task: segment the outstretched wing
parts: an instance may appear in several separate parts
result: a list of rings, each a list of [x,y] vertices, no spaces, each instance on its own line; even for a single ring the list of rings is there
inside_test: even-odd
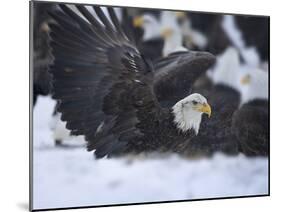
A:
[[[126,152],[128,142],[142,135],[141,129],[136,126],[141,122],[139,115],[143,110],[148,108],[148,112],[158,109],[152,90],[152,86],[153,74],[151,66],[146,62],[136,47],[132,43],[120,25],[112,7],[108,9],[110,20],[105,16],[101,8],[94,6],[91,12],[83,6],[76,6],[81,14],[77,14],[65,5],[60,5],[61,11],[49,14],[56,20],[56,24],[51,25],[51,36],[52,40],[51,44],[55,60],[51,70],[53,77],[53,97],[59,101],[58,111],[62,113],[62,120],[67,122],[66,126],[74,135],[84,135],[88,143],[88,151],[95,150],[96,157],[101,157]],[[91,14],[95,11],[99,20],[98,20]]]
[[[182,99],[188,95],[194,82],[213,65],[215,61],[215,57],[211,54],[207,52],[186,51],[188,52],[177,52],[170,55],[155,62],[154,67],[155,71],[154,82],[154,90],[158,100],[161,104],[161,105],[169,107],[173,105],[178,101]]]

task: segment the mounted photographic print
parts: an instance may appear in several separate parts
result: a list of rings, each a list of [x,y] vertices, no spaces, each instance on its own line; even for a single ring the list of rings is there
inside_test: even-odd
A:
[[[31,108],[30,175],[30,210],[44,210],[154,203],[246,197],[269,196],[269,16],[239,15],[202,12],[92,5],[36,1],[30,1],[30,104]]]

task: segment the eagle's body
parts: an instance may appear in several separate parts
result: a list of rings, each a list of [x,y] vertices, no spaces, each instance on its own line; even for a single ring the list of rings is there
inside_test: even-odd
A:
[[[238,110],[237,110],[233,116],[233,124],[232,129],[233,133],[238,139],[241,151],[243,153],[248,156],[268,156],[269,152],[269,105],[267,100],[256,99],[249,102],[245,104]]]
[[[215,85],[211,90],[208,97],[208,101],[212,106],[212,118],[207,123],[203,119],[198,136],[194,137],[188,145],[185,151],[186,156],[202,156],[211,155],[217,152],[221,152],[227,154],[233,155],[238,153],[238,142],[234,135],[231,133],[232,119],[233,114],[239,106],[240,99],[240,95],[238,91],[225,85]]]
[[[192,137],[196,135],[194,130],[188,130],[187,132],[183,132],[179,130],[174,122],[174,116],[171,110],[168,109],[159,114],[155,111],[147,114],[147,108],[142,108],[144,109],[140,109],[138,116],[141,123],[137,125],[137,131],[131,131],[126,128],[126,123],[118,125],[118,129],[123,127],[124,132],[121,136],[123,141],[121,141],[113,135],[108,139],[102,139],[98,144],[94,143],[88,146],[88,150],[92,150],[96,149],[95,154],[98,157],[102,157],[106,155],[113,156],[117,156],[122,155],[127,153],[131,153],[136,154],[145,152],[146,153],[158,152],[162,153],[169,152],[180,153],[182,149],[186,148],[187,145]],[[116,140],[119,140],[117,145]]]
[[[123,30],[112,8],[107,9],[112,22],[109,21],[99,7],[92,6],[101,23],[83,6],[76,6],[81,15],[77,14],[67,6],[60,5],[61,11],[50,14],[57,23],[50,25],[52,41],[51,45],[55,59],[51,71],[53,78],[54,98],[59,101],[58,111],[62,113],[62,120],[67,122],[66,126],[74,135],[84,135],[87,142],[88,151],[94,150],[97,157],[122,155],[128,153],[135,153],[155,151],[166,151],[179,152],[199,130],[202,113],[211,113],[211,109],[204,97],[199,94],[192,94],[177,102],[173,107],[168,109],[161,106],[154,91],[154,69],[150,62],[140,53],[135,44]],[[201,60],[211,62],[215,59],[212,55],[206,54]],[[157,83],[161,85],[170,83],[160,79]],[[190,88],[191,84],[187,82],[186,87]],[[85,19],[81,18],[82,14]]]
[[[212,106],[213,112],[212,119],[207,123],[203,121],[201,126],[199,135],[192,139],[186,151],[186,155],[196,156],[207,155],[211,155],[216,152],[222,152],[228,154],[238,154],[238,142],[236,137],[231,133],[232,117],[234,113],[239,107],[240,102],[239,83],[239,78],[240,74],[239,69],[239,56],[238,51],[233,48],[228,48],[223,54],[219,56],[211,76],[212,80],[212,86],[208,87],[205,89],[202,88],[198,90],[195,89],[195,92],[203,92],[204,89],[208,91],[203,93],[207,96],[208,100]]]

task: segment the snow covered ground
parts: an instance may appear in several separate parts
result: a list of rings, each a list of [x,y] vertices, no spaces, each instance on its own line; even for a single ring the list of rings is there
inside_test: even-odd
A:
[[[130,158],[114,159],[105,159],[95,160],[92,154],[86,151],[84,147],[68,148],[55,148],[50,127],[50,118],[53,111],[54,103],[49,97],[40,97],[34,109],[34,130],[33,193],[33,209],[83,206],[160,201],[190,199],[239,196],[264,194],[268,194],[268,160],[265,158],[247,158],[242,155],[235,157],[229,157],[219,154],[210,159],[189,160],[173,155],[168,156],[164,158],[154,157],[146,159],[142,158],[134,159]]]

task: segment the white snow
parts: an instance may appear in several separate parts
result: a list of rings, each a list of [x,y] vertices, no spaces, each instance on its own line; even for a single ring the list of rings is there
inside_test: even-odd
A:
[[[174,200],[238,196],[268,194],[268,160],[265,158],[247,158],[242,155],[235,157],[229,157],[219,154],[210,159],[204,159],[190,160],[174,155],[163,157],[140,158],[134,159],[131,157],[116,159],[105,159],[95,160],[92,153],[87,152],[84,148],[58,148],[54,147],[51,131],[49,125],[50,118],[53,111],[54,103],[49,97],[40,97],[34,109],[34,135],[33,188],[33,209],[48,208],[101,205],[108,204],[131,203]]]

